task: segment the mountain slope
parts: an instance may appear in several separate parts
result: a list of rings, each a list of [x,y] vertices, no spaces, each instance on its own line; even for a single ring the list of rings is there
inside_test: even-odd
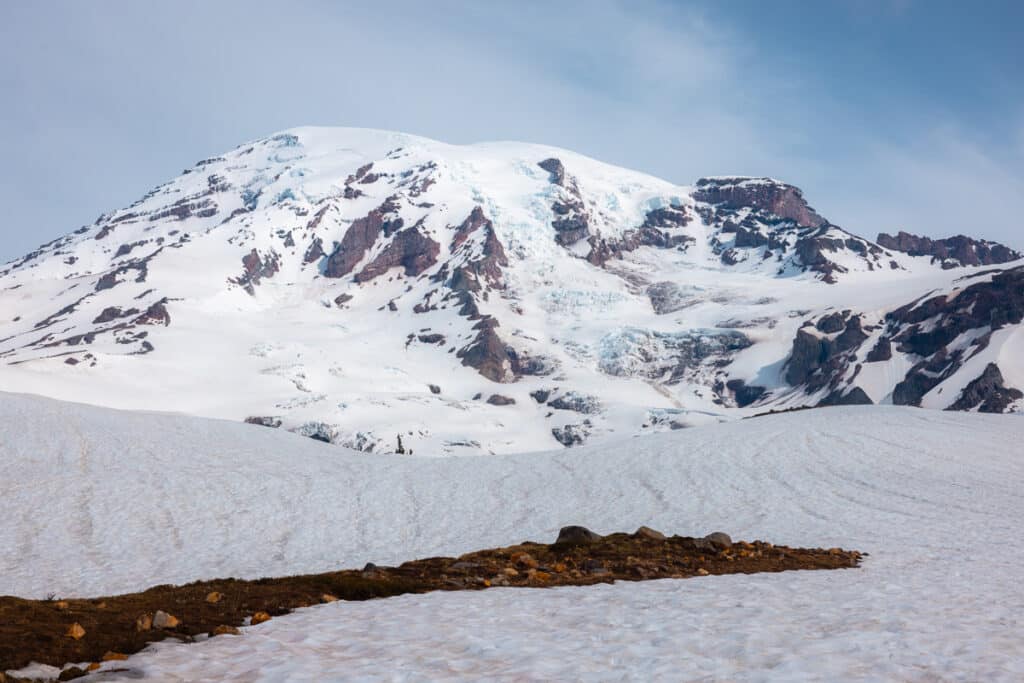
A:
[[[887,248],[835,227],[808,205],[798,188],[767,178],[705,178],[686,188],[550,147],[512,143],[455,146],[383,131],[303,128],[281,133],[206,160],[138,201],[0,268],[0,374],[6,388],[120,407],[144,407],[258,422],[367,451],[407,450],[434,455],[532,450],[716,421],[779,407],[865,401],[1004,411],[1021,409],[1021,298],[1021,254],[982,242],[926,243],[902,237]],[[1008,303],[987,318],[964,316],[956,303],[903,317],[907,306],[923,297],[951,299],[972,285],[971,300],[997,301],[1009,290]],[[948,331],[924,346],[914,340],[937,325]]]
[[[1018,570],[1024,559],[1017,537],[1024,518],[1024,464],[1013,446],[1024,438],[1024,420],[1010,417],[868,406],[842,407],[772,416],[545,453],[435,460],[365,455],[250,425],[171,415],[118,411],[7,393],[0,398],[0,459],[7,475],[0,487],[12,513],[0,530],[0,592],[39,597],[93,595],[216,576],[263,576],[403,561],[411,556],[454,555],[491,544],[553,539],[562,524],[583,523],[602,533],[646,524],[670,533],[699,534],[724,528],[737,538],[761,538],[794,545],[852,547],[870,553],[860,570],[715,577],[572,589],[502,589],[325,605],[277,618],[236,638],[222,637],[191,645],[160,645],[109,667],[128,668],[119,675],[159,680],[260,680],[379,677],[381,671],[401,670],[411,679],[523,678],[607,680],[607,671],[628,672],[634,679],[668,679],[1019,680],[1024,659]]]

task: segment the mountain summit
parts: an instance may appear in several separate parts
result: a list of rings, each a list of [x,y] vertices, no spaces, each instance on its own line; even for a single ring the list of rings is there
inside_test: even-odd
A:
[[[107,405],[178,411],[279,427],[366,451],[404,451],[427,455],[522,451],[676,428],[792,407],[853,403],[889,403],[958,410],[1019,411],[1024,405],[1024,260],[1005,246],[961,236],[944,240],[882,234],[877,243],[850,233],[824,219],[794,186],[769,178],[717,177],[683,187],[556,148],[512,142],[454,146],[404,134],[358,129],[299,128],[277,134],[198,163],[137,201],[0,268],[0,375],[6,388]]]

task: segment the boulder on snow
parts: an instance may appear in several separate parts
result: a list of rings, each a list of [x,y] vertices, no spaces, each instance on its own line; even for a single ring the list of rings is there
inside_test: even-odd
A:
[[[653,540],[661,541],[666,540],[666,536],[662,533],[646,526],[642,526],[637,529],[634,535],[639,536]]]
[[[728,548],[732,546],[732,541],[730,536],[723,532],[718,531],[707,535],[702,539],[716,546],[723,548]]]
[[[212,636],[229,635],[241,635],[240,630],[236,627],[228,625],[218,625],[212,632]]]
[[[561,529],[555,543],[582,544],[591,543],[602,539],[602,536],[582,526],[566,526]]]

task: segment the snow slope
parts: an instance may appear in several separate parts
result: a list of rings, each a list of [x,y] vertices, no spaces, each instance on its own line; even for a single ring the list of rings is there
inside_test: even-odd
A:
[[[552,539],[563,524],[582,523],[604,533],[647,524],[671,533],[700,534],[722,528],[737,538],[761,538],[784,544],[852,547],[871,553],[861,570],[725,577],[549,590],[492,589],[481,593],[434,594],[311,608],[247,630],[242,638],[223,637],[189,646],[159,644],[121,664],[149,680],[599,680],[1019,680],[1024,674],[1024,596],[1018,586],[1024,559],[1019,533],[1024,518],[1024,419],[889,407],[841,407],[798,412],[544,453],[439,460],[358,454],[266,428],[180,416],[117,411],[7,393],[0,401],[0,496],[8,509],[0,538],[0,593],[92,595],[215,576],[260,576],[382,563],[529,540]]]
[[[990,335],[996,324],[981,315],[936,366],[913,369],[938,351],[902,344],[885,316],[924,295],[945,296],[992,277],[993,264],[966,266],[890,250],[834,226],[809,207],[797,188],[766,178],[716,178],[685,187],[553,147],[516,143],[453,145],[397,133],[359,129],[297,128],[249,143],[201,162],[127,206],[0,268],[0,381],[2,388],[119,408],[161,409],[235,420],[254,418],[364,451],[393,452],[398,436],[418,455],[528,452],[736,418],[771,407],[811,405],[859,388],[858,399],[893,404],[900,382],[916,378],[930,393],[906,400],[944,409],[993,362],[1011,387],[1022,382],[1012,359],[1021,356],[1020,308],[1011,309],[1002,335]],[[826,315],[844,312],[870,339],[818,374],[786,373],[798,330]],[[874,342],[892,336],[891,358],[866,360]],[[1022,406],[1010,396],[991,405],[1009,411]]]

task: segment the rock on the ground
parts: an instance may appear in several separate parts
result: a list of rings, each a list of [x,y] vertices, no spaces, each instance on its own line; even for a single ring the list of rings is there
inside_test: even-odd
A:
[[[728,548],[732,546],[732,541],[729,535],[723,532],[717,531],[704,537],[704,540],[708,541],[718,546]]]
[[[576,544],[591,543],[600,540],[602,536],[582,526],[565,526],[560,531],[556,543],[567,543]]]
[[[654,540],[666,540],[667,537],[662,533],[647,526],[641,526],[636,530],[635,535],[645,537]]]
[[[174,628],[180,623],[178,618],[162,610],[157,610],[152,619],[152,627],[159,629]]]

